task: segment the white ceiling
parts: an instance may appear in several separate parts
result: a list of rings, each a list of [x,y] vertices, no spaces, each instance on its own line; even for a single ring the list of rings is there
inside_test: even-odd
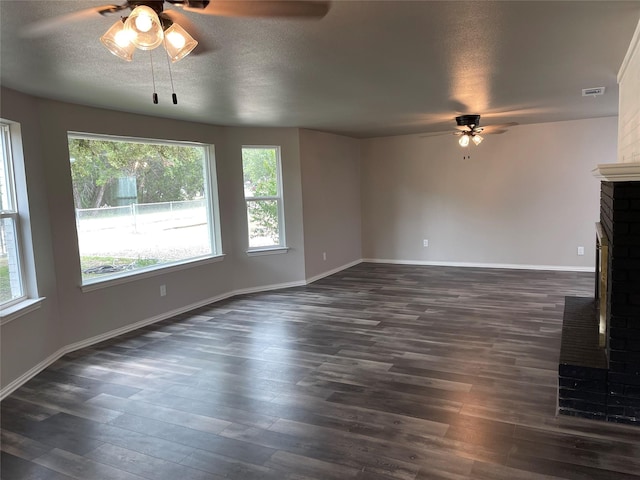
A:
[[[119,17],[94,16],[34,38],[24,38],[25,26],[44,19],[107,3],[103,0],[0,0],[0,82],[4,86],[38,96],[112,109],[221,125],[304,127],[358,137],[366,137],[451,130],[457,113],[479,113],[483,124],[514,122],[522,124],[616,115],[618,107],[617,74],[640,17],[640,1],[334,1],[328,14],[320,20],[213,17],[187,12],[193,33],[205,48],[175,64],[171,68],[179,105],[172,105],[168,67],[161,48],[153,52],[159,105],[152,104],[152,79],[148,52],[137,52],[130,64],[110,54],[98,40]],[[581,97],[581,88],[606,86],[604,97]]]

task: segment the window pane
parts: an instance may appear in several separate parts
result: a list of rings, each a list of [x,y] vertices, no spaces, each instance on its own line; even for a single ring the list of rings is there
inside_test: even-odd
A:
[[[19,300],[25,296],[21,267],[20,246],[18,226],[18,216],[14,194],[15,190],[9,130],[9,126],[5,124],[0,124],[0,145],[2,156],[0,163],[0,210],[2,214],[0,221],[0,306]]]
[[[0,163],[0,211],[15,210],[13,195],[13,185],[12,164],[10,144],[9,129],[8,125],[0,125],[0,133],[2,160]]]
[[[247,202],[248,223],[249,237],[249,248],[279,246],[280,242],[278,216],[278,200],[256,200]]]
[[[69,138],[69,146],[80,255],[83,281],[124,273],[156,265],[169,264],[212,254],[214,250],[212,244],[205,147],[189,145],[144,143],[96,139],[73,136]]]
[[[16,227],[14,218],[9,217],[0,219],[0,305],[22,297],[24,296],[21,278],[20,260]]]
[[[245,198],[260,197],[278,196],[278,180],[277,176],[278,172],[277,152],[277,148],[245,148],[242,149],[244,184]]]

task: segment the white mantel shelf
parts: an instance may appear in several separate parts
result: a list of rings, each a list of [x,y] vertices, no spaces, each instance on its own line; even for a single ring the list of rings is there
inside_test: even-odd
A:
[[[617,182],[624,181],[640,181],[640,162],[635,162],[633,163],[625,163],[599,164],[596,168],[592,170],[593,175],[603,181]]]

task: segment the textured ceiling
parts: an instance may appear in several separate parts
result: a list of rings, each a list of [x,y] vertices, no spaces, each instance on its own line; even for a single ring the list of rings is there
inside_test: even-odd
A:
[[[98,40],[118,17],[93,16],[81,21],[69,22],[65,28],[51,28],[35,36],[24,36],[25,27],[41,20],[107,3],[103,1],[0,0],[0,82],[4,86],[38,96],[112,109],[221,125],[302,127],[361,137],[442,131],[454,128],[453,116],[460,113],[481,113],[483,124],[514,122],[522,124],[616,115],[618,106],[617,74],[640,17],[640,1],[334,1],[328,14],[320,20],[213,17],[184,11],[192,24],[186,26],[201,43],[195,53],[170,68],[180,104],[172,105],[169,71],[161,48],[153,52],[159,105],[151,103],[153,89],[149,53],[138,51],[130,64],[110,54]],[[581,88],[606,86],[606,95],[595,98],[581,96]]]

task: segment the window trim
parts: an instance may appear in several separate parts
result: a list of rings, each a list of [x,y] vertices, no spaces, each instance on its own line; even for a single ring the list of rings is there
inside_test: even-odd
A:
[[[0,118],[0,134],[2,137],[2,146],[6,164],[5,166],[8,184],[8,205],[12,209],[0,211],[0,221],[9,218],[13,220],[13,226],[15,233],[17,264],[21,295],[4,303],[0,303],[0,309],[3,313],[8,310],[12,312],[24,308],[20,305],[28,301],[30,290],[25,268],[25,243],[23,240],[24,233],[22,228],[21,215],[22,206],[19,200],[16,175],[15,151],[21,152],[21,148],[14,148],[14,142],[18,141],[21,142],[19,125],[14,122],[6,121]],[[6,323],[4,320],[0,323]]]
[[[140,280],[196,267],[208,264],[220,262],[224,260],[225,254],[218,254],[209,256],[199,257],[179,262],[164,264],[161,266],[153,267],[153,266],[116,276],[115,275],[104,279],[92,279],[89,283],[84,283],[79,287],[83,293],[128,283]]]
[[[24,300],[19,304],[15,304],[8,307],[3,305],[2,310],[0,313],[0,326],[4,325],[22,316],[39,309],[46,297],[40,297],[36,298],[28,298]]]
[[[215,145],[199,142],[135,137],[67,131],[67,139],[82,139],[98,141],[108,141],[144,144],[193,147],[203,148],[204,154],[204,186],[207,199],[205,204],[208,221],[208,235],[212,253],[204,255],[137,269],[132,271],[117,272],[102,278],[95,278],[84,280],[80,271],[80,283],[79,287],[83,293],[113,286],[205,264],[218,262],[224,259],[222,246],[221,225],[219,210],[219,200],[215,152]],[[78,248],[78,259],[80,259],[80,252]],[[76,227],[76,239],[78,234]]]
[[[15,298],[2,303],[0,303],[0,308],[3,312],[7,309],[19,304],[25,301],[29,298],[27,292],[27,285],[24,264],[24,259],[21,224],[18,211],[2,211],[0,214],[0,220],[11,219],[13,220],[13,228],[16,233],[15,236],[16,249],[18,274],[20,286],[21,296]]]
[[[275,196],[247,197],[243,194],[245,202],[245,212],[247,231],[247,248],[246,252],[248,256],[266,255],[273,253],[287,253],[289,249],[286,242],[283,181],[281,153],[281,146],[277,145],[247,145],[243,144],[241,147],[241,156],[243,177],[244,179],[244,161],[242,153],[246,149],[274,149],[276,153],[276,180],[277,190],[279,195]],[[250,242],[248,226],[249,222],[248,215],[248,203],[257,201],[276,201],[278,208],[278,216],[279,244],[270,246],[261,246],[251,247]]]

